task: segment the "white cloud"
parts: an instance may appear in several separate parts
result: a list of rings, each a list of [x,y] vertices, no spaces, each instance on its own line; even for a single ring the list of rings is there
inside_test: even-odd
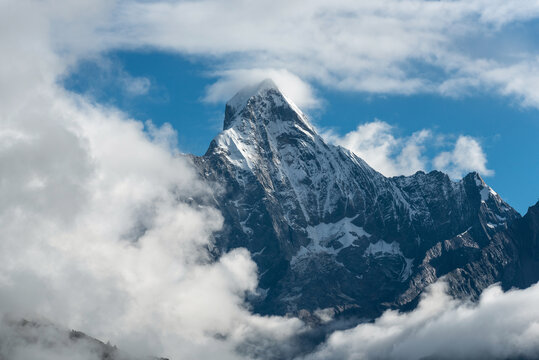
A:
[[[523,106],[539,107],[539,57],[532,57],[514,64],[503,66],[496,64],[487,64],[481,63],[484,67],[480,66],[480,70],[477,71],[485,84],[498,88],[501,94],[514,96],[520,101]]]
[[[38,13],[56,19],[48,30],[28,42],[30,46],[39,42],[62,52],[65,60],[74,63],[80,58],[121,48],[134,49],[155,48],[210,59],[216,74],[222,77],[208,92],[207,100],[219,100],[237,88],[239,79],[252,81],[263,68],[267,74],[296,79],[287,82],[287,90],[296,101],[314,104],[316,99],[306,89],[305,81],[336,89],[381,93],[410,94],[428,92],[454,96],[466,95],[471,87],[476,91],[494,91],[517,99],[525,106],[539,106],[536,76],[537,60],[535,44],[521,40],[515,23],[523,24],[519,29],[526,29],[525,22],[539,17],[539,1],[508,1],[499,0],[445,1],[396,0],[372,1],[337,0],[329,4],[325,1],[259,1],[255,2],[202,0],[198,1],[110,1],[78,1],[76,5],[65,6],[62,2],[42,1],[39,5],[17,2],[17,9],[4,4],[5,28],[17,28],[17,10],[32,7],[34,24],[39,24]],[[144,94],[148,89],[148,79],[133,79],[125,89],[135,94]],[[513,32],[511,40],[503,36],[506,29]],[[470,37],[483,46],[470,45]],[[235,89],[225,89],[226,84]]]
[[[102,101],[117,94],[121,94],[132,99],[139,96],[148,95],[152,89],[152,83],[149,78],[142,76],[133,76],[126,71],[120,61],[116,59],[97,54],[88,59],[79,63],[74,64],[70,72],[65,74],[68,78],[64,80],[68,88],[75,87],[82,83],[83,85],[82,89],[86,95],[90,95]],[[69,73],[75,73],[77,76],[70,78]]]
[[[447,173],[454,178],[458,178],[471,171],[477,171],[483,176],[489,176],[494,174],[494,171],[487,168],[487,158],[481,146],[477,140],[469,136],[459,136],[452,151],[446,152],[442,152],[433,159],[433,165],[438,169]]]
[[[191,205],[181,200],[193,197],[205,199],[211,193],[206,184],[200,182],[188,160],[175,156],[174,130],[169,126],[158,127],[131,119],[115,109],[94,105],[85,98],[73,95],[60,88],[55,80],[72,64],[72,59],[50,43],[47,32],[64,16],[86,16],[86,8],[80,3],[64,3],[61,9],[45,2],[36,3],[21,1],[5,12],[0,10],[0,23],[16,25],[1,32],[0,51],[11,56],[0,59],[0,95],[0,160],[0,198],[0,335],[0,357],[9,359],[48,358],[94,359],[95,355],[88,347],[67,342],[63,335],[43,331],[26,338],[9,326],[9,319],[36,319],[43,323],[51,321],[61,327],[80,330],[139,355],[165,355],[174,358],[213,359],[217,353],[223,359],[243,358],[236,349],[248,340],[255,348],[263,349],[303,331],[303,324],[297,319],[263,317],[251,314],[244,305],[244,295],[257,287],[257,270],[247,251],[239,249],[223,255],[218,261],[212,262],[207,250],[212,241],[212,234],[222,226],[222,216],[212,207]],[[57,344],[48,343],[49,339],[58,339]]]
[[[387,312],[373,323],[363,324],[351,330],[335,332],[318,352],[306,358],[311,359],[418,359],[426,358],[453,359],[487,358],[491,359],[524,358],[535,358],[539,352],[539,311],[536,304],[539,299],[539,284],[524,290],[515,290],[503,293],[499,286],[495,285],[484,291],[478,304],[453,299],[445,293],[445,283],[439,282],[430,287],[430,289],[422,298],[417,309],[408,313]]]
[[[354,152],[376,170],[387,176],[410,175],[420,170],[438,169],[445,172],[454,179],[460,178],[468,172],[476,171],[487,177],[495,173],[486,167],[487,159],[482,147],[476,139],[470,136],[459,136],[452,150],[440,152],[433,158],[429,158],[429,153],[438,151],[441,145],[439,141],[435,143],[431,140],[447,137],[439,134],[435,135],[433,131],[428,129],[423,129],[415,132],[409,136],[395,136],[395,128],[383,121],[376,120],[372,122],[361,124],[354,130],[341,136],[330,130],[322,133],[325,139],[330,142],[344,147]]]
[[[410,136],[398,138],[393,135],[394,128],[388,123],[378,120],[372,122],[359,125],[356,130],[350,132],[341,137],[330,131],[323,134],[326,140],[349,149],[364,160],[375,169],[387,176],[405,175],[409,175],[419,170],[425,170],[427,166],[427,160],[423,154],[425,147],[425,142],[431,135],[430,130],[423,130],[416,132]]]
[[[248,82],[260,77],[260,72],[282,78],[283,86],[298,103],[316,104],[316,99],[305,82],[316,83],[330,88],[375,93],[415,94],[427,92],[453,96],[467,95],[471,87],[476,91],[492,91],[515,98],[525,106],[539,106],[539,91],[535,85],[537,61],[535,43],[522,40],[517,29],[526,29],[526,22],[539,17],[539,1],[453,1],[387,0],[374,2],[366,1],[339,0],[328,3],[324,1],[259,1],[251,3],[240,0],[226,1],[205,0],[201,1],[126,1],[98,2],[80,1],[75,5],[65,6],[60,2],[45,1],[33,8],[34,12],[56,18],[53,24],[41,37],[52,35],[43,42],[62,52],[65,60],[75,64],[79,58],[122,48],[143,49],[154,48],[209,59],[215,75],[221,78],[210,88],[206,98],[214,102],[236,90],[241,79]],[[125,91],[135,94],[145,94],[150,84],[148,79],[138,78],[126,82]],[[17,20],[18,16],[8,16],[6,26]],[[18,8],[31,7],[25,2],[18,2]],[[512,33],[512,38],[503,37],[505,29]],[[4,14],[12,14],[15,10],[6,8]],[[522,27],[513,27],[514,23],[522,23]]]
[[[229,100],[238,91],[244,87],[256,84],[268,78],[272,79],[282,92],[287,96],[294,100],[295,104],[303,108],[307,109],[319,106],[320,102],[316,97],[310,85],[302,80],[297,76],[283,69],[279,70],[273,69],[251,69],[247,70],[231,70],[218,72],[213,75],[221,78],[208,88],[205,100],[209,102],[223,102]]]
[[[173,154],[178,154],[177,144],[178,140],[177,134],[173,127],[168,123],[166,123],[159,127],[153,124],[152,120],[147,120],[145,123],[145,127],[148,134],[152,142],[162,147],[168,151]]]
[[[7,107],[0,110],[2,125],[13,133],[27,136],[11,136],[10,145],[0,150],[3,177],[0,191],[4,200],[0,207],[0,224],[2,228],[0,247],[0,314],[17,318],[46,318],[62,326],[81,330],[99,338],[110,340],[124,349],[139,354],[161,354],[174,357],[212,358],[217,351],[225,358],[237,358],[236,347],[253,333],[266,343],[301,330],[301,321],[293,319],[265,318],[250,314],[244,307],[244,294],[255,290],[257,282],[256,267],[246,250],[236,250],[224,255],[216,262],[210,262],[206,248],[211,242],[211,234],[220,228],[222,221],[220,214],[212,208],[185,204],[177,198],[209,196],[209,189],[197,180],[188,162],[169,153],[170,128],[158,129],[150,125],[149,134],[144,132],[144,126],[113,110],[93,107],[80,98],[74,98],[51,85],[47,94],[42,89],[29,97],[24,110]],[[15,359],[24,358],[31,349],[23,341],[21,347],[2,347],[0,351],[13,351]],[[50,357],[59,356],[68,350],[50,347]],[[218,334],[228,340],[223,342],[213,337]]]
[[[135,47],[150,46],[191,55],[211,57],[219,73],[224,69],[224,79],[216,84],[216,88],[221,88],[229,81],[230,74],[255,71],[250,69],[283,69],[298,76],[305,81],[314,81],[331,88],[379,93],[393,93],[406,94],[425,92],[447,94],[449,84],[453,95],[465,93],[471,83],[479,83],[502,94],[514,96],[536,107],[537,89],[515,81],[515,77],[525,79],[534,77],[537,61],[533,44],[510,40],[511,45],[499,35],[510,25],[539,17],[539,1],[430,1],[408,0],[360,1],[340,0],[329,3],[322,1],[259,1],[251,3],[239,0],[227,1],[204,0],[196,2],[177,2],[163,1],[120,3],[111,29],[100,33],[106,45]],[[482,53],[479,48],[468,43],[471,36],[481,43],[489,42],[491,51]],[[510,72],[514,76],[495,76],[493,68],[505,73]],[[214,98],[213,90],[222,93],[219,89],[210,88],[209,98]],[[477,65],[482,63],[490,63],[488,69]]]

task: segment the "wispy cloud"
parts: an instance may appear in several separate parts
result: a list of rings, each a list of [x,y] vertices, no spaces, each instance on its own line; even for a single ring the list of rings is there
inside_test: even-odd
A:
[[[152,89],[152,82],[149,78],[141,76],[135,77],[125,70],[119,61],[110,57],[99,55],[85,61],[81,61],[73,67],[78,70],[72,70],[62,78],[64,86],[70,89],[75,88],[82,87],[85,94],[99,100],[105,101],[114,93],[121,94],[129,100],[133,100],[140,96],[149,96]],[[78,76],[72,76],[73,72]]]
[[[316,96],[311,86],[297,76],[284,69],[277,70],[275,69],[258,69],[242,69],[222,71],[213,73],[212,76],[220,78],[215,83],[208,87],[206,96],[204,100],[210,102],[223,102],[229,100],[237,91],[243,87],[259,83],[267,78],[271,78],[285,95],[294,100],[294,103],[304,109],[310,109],[320,105],[320,101]]]
[[[425,1],[413,0],[401,1],[387,0],[374,2],[341,0],[329,3],[321,1],[259,1],[253,3],[236,0],[227,2],[205,0],[196,2],[157,2],[120,3],[112,32],[105,32],[109,45],[134,47],[149,46],[214,59],[217,72],[222,71],[225,79],[230,85],[245,78],[245,72],[260,69],[284,69],[306,81],[313,82],[337,89],[376,93],[411,94],[415,93],[466,94],[469,88],[484,89],[517,98],[524,105],[537,106],[538,90],[533,85],[537,66],[536,49],[532,45],[515,41],[509,42],[501,36],[504,29],[518,22],[525,22],[539,17],[539,3],[535,1]],[[471,36],[477,43],[488,42],[495,51],[487,53],[468,43]]]

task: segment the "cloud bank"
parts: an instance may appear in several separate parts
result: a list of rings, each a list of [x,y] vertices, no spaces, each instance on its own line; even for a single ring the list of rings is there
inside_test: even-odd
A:
[[[26,341],[10,323],[26,319],[69,329],[76,329],[119,346],[122,350],[135,355],[165,355],[177,358],[239,358],[237,347],[248,342],[259,351],[303,331],[303,324],[297,319],[262,317],[250,313],[244,301],[245,294],[256,291],[257,270],[247,251],[238,249],[213,260],[208,250],[212,245],[212,234],[222,226],[222,216],[210,207],[193,205],[193,198],[205,200],[211,193],[207,184],[199,183],[188,159],[176,156],[175,132],[168,124],[161,127],[131,119],[115,109],[94,104],[59,87],[56,80],[69,66],[72,60],[49,43],[49,29],[64,16],[82,16],[85,10],[81,2],[60,10],[47,3],[36,4],[42,11],[26,13],[34,3],[22,1],[8,11],[0,11],[2,24],[13,23],[12,18],[29,19],[21,31],[2,32],[1,51],[11,56],[0,61],[0,166],[2,177],[0,184],[0,333],[0,357],[9,359],[48,358],[69,358],[92,359],[97,356],[88,346],[66,342],[65,336],[48,327],[38,328]]]
[[[444,359],[485,359],[536,358],[539,353],[539,311],[535,303],[539,297],[539,288],[537,284],[525,290],[515,290],[503,293],[499,286],[494,285],[483,292],[478,303],[454,300],[445,293],[445,283],[439,282],[432,286],[422,299],[417,309],[409,313],[400,313],[389,311],[372,323],[360,325],[353,329],[334,333],[318,352],[308,357],[308,359],[423,359],[427,358]]]
[[[162,136],[167,131],[148,124],[148,133],[142,123],[128,119],[113,110],[97,108],[51,87],[51,94],[27,94],[29,103],[17,104],[18,109],[2,108],[2,122],[3,133],[8,139],[1,148],[2,177],[0,219],[2,230],[0,249],[0,303],[1,315],[16,319],[47,319],[67,328],[80,330],[102,339],[106,339],[134,354],[166,354],[182,358],[213,358],[218,351],[226,358],[236,358],[235,347],[254,334],[280,337],[301,331],[301,322],[293,319],[263,318],[250,314],[244,304],[245,293],[256,291],[257,271],[246,250],[234,250],[213,263],[207,250],[211,245],[211,234],[222,226],[222,218],[215,209],[188,204],[188,198],[210,196],[206,185],[198,182],[188,162],[172,154]],[[24,349],[12,349],[7,344],[8,358],[23,358]],[[220,342],[218,335],[228,340]]]

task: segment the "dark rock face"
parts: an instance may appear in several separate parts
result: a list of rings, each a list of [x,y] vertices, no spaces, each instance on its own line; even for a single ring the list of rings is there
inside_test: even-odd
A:
[[[523,217],[513,222],[510,228],[506,233],[506,239],[513,242],[515,255],[515,265],[512,273],[507,274],[503,284],[507,288],[512,287],[525,288],[539,281],[539,200],[535,205],[529,208],[527,214]]]
[[[256,311],[263,314],[298,314],[305,318],[316,317],[318,311],[372,318],[388,308],[406,308],[413,305],[424,288],[445,275],[455,296],[476,298],[484,288],[498,281],[524,286],[534,279],[522,274],[538,273],[537,221],[527,216],[523,218],[488,187],[477,173],[471,173],[456,183],[439,171],[389,178],[377,172],[347,149],[325,143],[298,108],[279,92],[271,81],[265,81],[257,87],[240,92],[227,104],[223,131],[213,140],[204,156],[192,158],[202,177],[216,188],[213,205],[222,210],[226,225],[216,239],[217,250],[247,247],[258,266],[260,277],[259,294],[250,299]],[[514,242],[514,236],[521,238],[520,243]],[[515,221],[520,225],[510,226]]]

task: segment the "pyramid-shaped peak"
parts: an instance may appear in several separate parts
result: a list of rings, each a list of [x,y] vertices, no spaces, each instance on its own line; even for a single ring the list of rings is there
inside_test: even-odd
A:
[[[248,114],[257,113],[256,117],[260,123],[259,125],[268,121],[282,120],[290,122],[300,123],[300,126],[314,133],[314,129],[300,109],[286,96],[285,96],[272,79],[266,79],[261,82],[254,85],[248,86],[239,91],[232,99],[227,102],[225,111],[224,130],[234,126],[245,125],[244,110],[248,107]],[[252,115],[246,115],[251,119]]]
[[[279,89],[273,80],[268,78],[264,80],[259,83],[253,85],[247,86],[242,89],[227,102],[227,107],[230,107],[233,112],[240,110],[246,105],[251,98],[257,95],[262,95],[272,90],[280,94],[281,93]]]

